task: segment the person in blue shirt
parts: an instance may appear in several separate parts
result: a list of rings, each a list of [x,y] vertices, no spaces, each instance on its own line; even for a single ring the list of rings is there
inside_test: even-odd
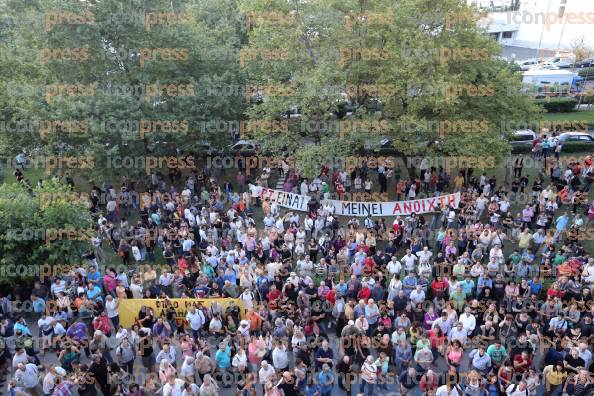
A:
[[[224,372],[230,367],[231,361],[231,351],[230,347],[226,342],[222,342],[219,347],[215,355],[215,360],[220,370]]]
[[[524,260],[521,260],[516,266],[515,270],[515,274],[517,278],[526,278],[530,276],[530,268]]]
[[[89,282],[88,285],[88,289],[86,293],[88,299],[95,302],[99,301],[103,302],[103,300],[101,296],[101,290],[99,286]]]
[[[20,331],[24,336],[32,337],[32,334],[24,318],[21,318],[15,322],[13,329],[13,333],[16,333]]]
[[[529,284],[531,294],[534,295],[539,295],[542,289],[542,284],[539,280],[538,277],[534,277],[532,280],[528,281],[528,286]]]
[[[98,285],[101,281],[102,277],[100,270],[96,267],[92,266],[93,267],[89,267],[89,269],[87,273],[87,278],[88,282],[91,282]]]
[[[318,381],[320,396],[331,396],[335,380],[334,375],[330,369],[330,367],[328,364],[324,364],[321,371],[318,376]]]
[[[460,282],[459,281],[459,286],[461,286],[463,291],[469,299],[472,295],[475,287],[475,282],[471,279],[470,274],[466,275],[465,279]]]
[[[236,274],[232,267],[230,267],[230,266],[226,268],[224,275],[224,280],[227,281],[231,282],[232,284],[236,284],[236,278],[237,280]]]
[[[404,293],[407,298],[409,297],[411,292],[415,289],[418,282],[414,271],[405,276],[405,277],[402,282],[403,286]]]
[[[489,274],[483,274],[485,275],[480,275],[477,282],[477,287],[476,292],[477,290],[477,297],[481,298],[482,292],[485,288],[490,288],[491,290],[493,286],[493,282],[492,279],[487,275]]]
[[[564,212],[561,216],[557,218],[556,223],[556,231],[553,238],[553,242],[557,242],[556,241],[560,234],[561,234],[566,230],[569,220],[567,212]]]

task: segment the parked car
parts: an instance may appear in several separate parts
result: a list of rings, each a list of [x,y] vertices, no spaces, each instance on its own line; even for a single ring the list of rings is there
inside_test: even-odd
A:
[[[517,61],[518,65],[522,71],[527,71],[534,67],[538,65],[540,61],[537,59],[527,59],[529,60]]]
[[[527,146],[531,146],[533,141],[537,138],[537,134],[531,130],[528,129],[524,130],[518,130],[513,133],[509,141],[509,142],[512,147]]]
[[[575,66],[578,68],[594,67],[594,57],[590,58],[588,58],[576,63]]]
[[[566,68],[570,68],[574,66],[575,62],[572,58],[566,57],[554,57],[550,59],[549,59],[547,63],[549,63],[561,69]]]
[[[591,146],[594,150],[594,138],[589,134],[585,132],[563,132],[558,137],[559,142],[563,145],[568,143]]]
[[[558,64],[548,61],[544,61],[546,62],[542,62],[538,65],[537,69],[548,70],[558,70],[561,68]]]
[[[235,143],[231,145],[227,146],[226,151],[232,154],[236,154],[244,156],[247,155],[254,155],[260,151],[260,146],[256,142],[247,140],[240,140]]]

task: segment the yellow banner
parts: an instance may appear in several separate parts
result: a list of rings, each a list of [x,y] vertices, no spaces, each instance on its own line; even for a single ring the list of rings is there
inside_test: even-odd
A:
[[[119,312],[120,324],[125,328],[130,328],[138,317],[140,309],[144,306],[154,309],[155,318],[161,317],[166,318],[167,310],[167,305],[164,299],[122,299],[119,304]],[[189,298],[187,299],[169,299],[172,303],[176,312],[176,321],[178,325],[182,324],[187,325],[185,318],[188,311],[191,306],[199,302],[208,309],[213,302],[219,302],[223,308],[223,313],[232,300],[240,309],[242,319],[245,317],[245,310],[240,299],[226,298],[219,298],[201,299]]]

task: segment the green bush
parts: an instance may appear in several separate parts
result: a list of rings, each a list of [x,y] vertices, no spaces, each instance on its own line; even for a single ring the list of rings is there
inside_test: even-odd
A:
[[[583,68],[578,71],[578,75],[583,78],[587,80],[594,80],[594,67],[589,67],[591,68]]]
[[[537,104],[541,104],[549,113],[564,112],[570,112],[574,110],[578,102],[575,98],[569,97],[553,97],[555,98],[536,99],[534,102]]]
[[[583,104],[590,104],[594,103],[594,95],[590,96],[583,96],[580,103]],[[580,99],[578,96],[578,101],[580,101]]]

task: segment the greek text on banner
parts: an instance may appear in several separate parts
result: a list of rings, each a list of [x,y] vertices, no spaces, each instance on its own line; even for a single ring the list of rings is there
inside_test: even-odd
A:
[[[449,207],[458,208],[461,200],[461,193],[457,193],[449,194],[433,197],[407,201],[385,202],[364,202],[333,200],[324,200],[323,205],[328,203],[334,206],[336,215],[342,216],[361,217],[371,216],[374,217],[397,216],[407,216],[413,213],[420,214],[436,212],[440,211],[444,207]],[[261,199],[268,199],[272,202],[276,202],[279,206],[300,211],[308,211],[309,196],[291,193],[278,190],[263,188],[261,195]]]

